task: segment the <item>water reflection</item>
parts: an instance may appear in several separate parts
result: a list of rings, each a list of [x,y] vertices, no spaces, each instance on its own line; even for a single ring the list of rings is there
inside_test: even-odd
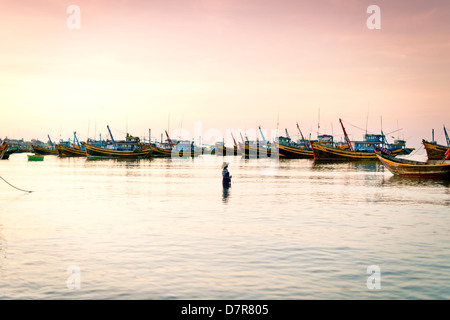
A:
[[[230,195],[230,190],[231,186],[223,186],[223,188],[222,199],[223,203],[228,203],[228,202]]]
[[[412,177],[406,177],[393,175],[387,178],[383,178],[382,185],[396,186],[405,187],[430,187],[443,186],[449,188],[450,186],[450,178],[434,178]]]
[[[6,243],[7,243],[5,238],[2,233],[2,224],[0,224],[0,270],[1,270],[3,265],[3,261],[6,260]]]
[[[329,171],[339,169],[343,169],[346,171],[353,171],[374,172],[378,172],[384,169],[380,164],[381,163],[377,160],[372,161],[371,160],[367,161],[313,161],[312,168],[314,170],[325,171]]]

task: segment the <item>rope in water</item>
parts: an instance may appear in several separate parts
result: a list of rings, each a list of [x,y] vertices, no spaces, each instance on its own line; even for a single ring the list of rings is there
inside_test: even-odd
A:
[[[7,181],[2,177],[0,175],[0,178],[4,181],[9,185],[16,189],[24,192],[30,193],[33,191],[24,190],[17,187],[16,187]]]

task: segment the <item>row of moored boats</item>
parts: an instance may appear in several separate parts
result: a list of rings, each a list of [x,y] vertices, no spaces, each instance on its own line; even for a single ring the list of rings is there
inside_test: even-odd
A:
[[[384,134],[372,134],[366,133],[362,141],[350,141],[342,121],[340,121],[346,142],[335,142],[332,135],[318,135],[317,140],[305,139],[297,123],[297,127],[301,138],[294,142],[286,129],[286,136],[280,136],[275,142],[270,142],[265,139],[262,130],[260,129],[262,140],[251,141],[246,137],[241,136],[241,141],[237,142],[233,135],[234,146],[225,146],[224,142],[218,142],[210,148],[197,146],[191,141],[171,139],[166,131],[167,141],[157,142],[153,141],[143,142],[137,137],[126,134],[125,140],[115,141],[109,127],[110,140],[97,140],[89,139],[84,142],[80,142],[75,133],[72,141],[61,141],[56,145],[49,139],[49,146],[32,145],[34,154],[39,156],[48,155],[56,155],[63,157],[112,158],[135,159],[158,157],[193,157],[205,154],[209,154],[263,158],[309,158],[318,161],[358,161],[379,160],[393,173],[397,175],[424,176],[444,176],[450,174],[450,164],[448,160],[450,156],[450,140],[444,126],[447,145],[440,145],[433,141],[422,140],[429,159],[425,162],[411,161],[396,156],[409,154],[415,149],[406,147],[406,141],[398,139],[389,144]],[[0,160],[9,149],[4,142],[0,147]]]

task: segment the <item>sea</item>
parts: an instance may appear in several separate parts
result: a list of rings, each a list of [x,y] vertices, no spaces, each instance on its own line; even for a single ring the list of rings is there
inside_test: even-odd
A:
[[[244,158],[240,156],[222,156],[207,154],[192,158],[158,158],[135,160],[98,160],[45,156],[43,161],[27,161],[27,154],[21,153],[0,162],[0,299],[63,300],[323,300],[383,300],[387,299],[450,300],[450,180],[403,178],[394,176],[378,162],[351,162],[317,163],[312,159]],[[232,181],[231,187],[225,189],[222,184],[222,162],[228,162]]]

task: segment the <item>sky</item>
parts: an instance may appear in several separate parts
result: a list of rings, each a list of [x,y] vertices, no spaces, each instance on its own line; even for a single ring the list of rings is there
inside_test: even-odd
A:
[[[114,1],[98,0],[0,0],[0,137],[47,140],[47,134],[55,141],[71,138],[76,130],[79,139],[105,137],[109,124],[115,139],[123,138],[125,133],[148,138],[149,130],[156,140],[165,130],[175,136],[178,128],[191,137],[205,136],[203,142],[211,142],[229,130],[255,132],[260,125],[269,140],[277,127],[284,136],[286,128],[292,137],[298,136],[297,122],[305,136],[317,137],[318,132],[332,134],[340,141],[342,137],[341,118],[351,139],[360,140],[365,132],[378,133],[382,130],[391,142],[395,138],[406,139],[408,145],[418,148],[422,139],[431,139],[432,128],[439,143],[444,143],[443,124],[450,129],[449,109],[450,93],[450,2],[446,0],[322,0],[314,1],[292,0],[118,0]],[[366,9],[373,4],[379,7],[379,29],[369,29],[367,22],[374,15]],[[78,6],[80,15],[68,8],[72,5]]]

